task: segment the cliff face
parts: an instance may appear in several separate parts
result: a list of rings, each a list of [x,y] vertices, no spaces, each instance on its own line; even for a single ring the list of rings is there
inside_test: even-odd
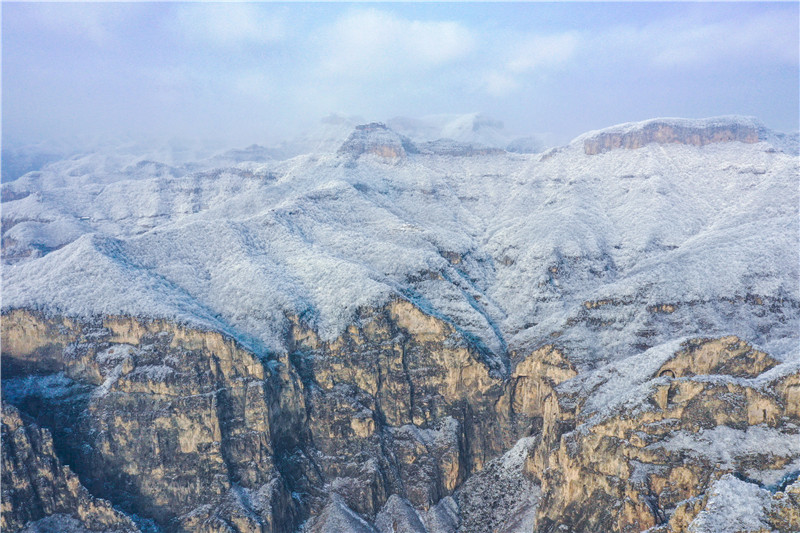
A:
[[[800,440],[796,424],[800,375],[795,373],[775,379],[768,388],[751,380],[775,365],[775,361],[732,336],[715,340],[701,339],[687,343],[652,375],[649,387],[636,402],[601,415],[586,406],[585,397],[566,393],[551,402],[552,414],[547,417],[541,445],[531,457],[530,470],[541,477],[544,497],[537,513],[540,531],[556,531],[564,525],[571,531],[597,531],[612,523],[617,531],[640,531],[663,524],[666,531],[683,531],[702,508],[700,500],[715,480],[726,471],[742,475],[750,469],[780,469],[795,460],[798,446],[785,444]],[[782,530],[773,522],[772,528]]]
[[[170,530],[214,531],[228,526],[238,530],[288,531],[297,527],[302,519],[320,512],[334,493],[356,512],[374,518],[393,493],[401,496],[417,508],[428,509],[455,490],[473,472],[542,424],[537,398],[573,372],[556,351],[546,347],[522,362],[510,380],[504,380],[450,324],[424,314],[407,302],[399,300],[367,312],[334,342],[323,342],[296,318],[288,335],[293,348],[288,355],[264,362],[219,334],[185,329],[166,322],[113,317],[92,324],[16,311],[3,316],[4,396],[51,429],[60,444],[58,451],[91,492]]]
[[[119,317],[88,322],[43,316],[20,310],[3,315],[3,397],[35,420],[25,426],[12,406],[4,414],[4,528],[15,532],[31,521],[57,514],[80,520],[88,529],[132,529],[131,521],[104,501],[166,531],[293,531],[304,521],[314,531],[372,531],[390,531],[400,523],[415,531],[581,531],[638,531],[656,526],[678,532],[711,513],[719,479],[724,473],[751,474],[785,470],[800,457],[800,374],[786,374],[760,382],[778,362],[735,338],[691,341],[660,361],[627,404],[600,409],[598,399],[610,385],[603,373],[582,378],[559,350],[549,345],[524,356],[512,355],[512,369],[500,368],[448,322],[426,314],[405,300],[395,300],[382,307],[362,310],[343,335],[327,343],[297,317],[290,320],[289,353],[264,360],[218,333],[188,329],[168,322]],[[772,493],[750,481],[740,481],[769,495],[765,521],[779,531],[797,524],[797,495],[792,477]],[[730,443],[723,462],[715,458],[714,439]],[[32,509],[27,494],[36,493],[47,503]],[[769,443],[765,448],[752,445],[759,438]]]
[[[371,154],[387,159],[403,159],[410,153],[417,153],[417,148],[409,139],[396,133],[381,123],[372,123],[358,126],[342,145],[337,152],[357,158],[365,154]]]
[[[694,146],[703,146],[714,143],[732,142],[736,141],[750,144],[759,142],[759,132],[757,127],[739,123],[705,125],[696,125],[689,122],[674,123],[659,121],[651,121],[640,127],[626,131],[606,131],[590,137],[584,141],[584,150],[587,155],[594,155],[617,149],[636,149],[652,143],[663,144],[682,144]]]
[[[60,460],[54,448],[53,439],[49,432],[33,423],[24,421],[18,410],[12,406],[3,404],[2,415],[2,514],[0,518],[0,527],[7,531],[17,531],[32,522],[50,522],[56,530],[59,523],[67,523],[74,527],[91,531],[130,532],[138,530],[130,519],[113,508],[109,502],[91,496],[81,484],[73,471]]]
[[[108,499],[120,507],[175,530],[223,531],[231,523],[239,530],[283,531],[294,524],[292,500],[274,464],[269,423],[270,391],[262,362],[219,334],[186,330],[163,321],[143,322],[126,318],[110,318],[91,324],[59,319],[46,319],[23,311],[3,316],[3,395],[52,431],[59,456],[72,467],[91,494]]]

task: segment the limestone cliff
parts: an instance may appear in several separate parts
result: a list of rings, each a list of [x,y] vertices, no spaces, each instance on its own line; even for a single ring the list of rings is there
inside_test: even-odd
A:
[[[6,531],[16,531],[30,523],[44,520],[72,522],[73,527],[79,527],[89,531],[130,532],[137,530],[133,522],[127,517],[113,508],[109,502],[93,497],[81,484],[74,472],[58,458],[50,432],[26,420],[14,406],[3,404],[2,415],[2,514],[0,518],[0,527]]]
[[[125,511],[142,516],[174,530],[212,531],[237,530],[283,531],[294,523],[292,500],[274,463],[269,422],[270,390],[261,361],[220,334],[190,330],[165,322],[110,317],[89,323],[17,312],[3,316],[3,396],[53,432],[58,456],[74,470],[91,494],[110,500]]]
[[[12,406],[4,414],[3,528],[16,532],[34,521],[57,515],[73,516],[89,529],[132,528],[126,514],[163,531],[296,531],[303,523],[308,531],[413,531],[446,533],[481,531],[639,531],[654,527],[661,531],[682,531],[711,518],[730,474],[756,494],[765,525],[786,532],[797,525],[796,464],[800,464],[800,373],[780,371],[779,362],[734,337],[688,341],[665,355],[642,354],[650,370],[620,402],[614,397],[614,372],[596,371],[581,374],[559,348],[548,344],[526,354],[509,353],[508,364],[500,364],[447,320],[424,312],[406,299],[394,299],[381,307],[361,309],[345,333],[326,342],[300,317],[289,316],[286,353],[259,356],[220,333],[189,328],[165,321],[121,316],[82,321],[16,309],[2,316],[3,398],[34,420],[26,425]],[[55,503],[31,507],[28,492]],[[47,476],[23,474],[40,468],[39,464],[52,465]],[[770,488],[767,478],[785,472],[784,481]],[[759,440],[778,445],[774,449],[753,444]],[[720,452],[713,443],[727,443]]]
[[[652,143],[663,144],[682,144],[694,146],[704,146],[710,144],[736,141],[751,144],[759,141],[759,128],[754,124],[747,123],[741,120],[721,121],[706,124],[701,121],[657,119],[638,124],[633,128],[625,128],[617,127],[588,136],[583,143],[586,155],[596,155],[616,149],[636,149]]]
[[[358,126],[338,150],[339,154],[349,155],[356,158],[365,154],[372,154],[388,159],[403,159],[410,153],[417,153],[418,149],[409,139],[396,133],[381,123],[372,123]]]
[[[656,371],[639,399],[601,414],[573,391],[558,391],[551,401],[539,448],[530,456],[529,471],[541,480],[543,497],[538,512],[538,531],[595,531],[611,527],[615,531],[640,531],[661,525],[671,531],[685,531],[702,506],[700,502],[714,482],[727,472],[743,476],[750,471],[779,471],[797,459],[800,446],[786,444],[799,441],[796,397],[800,375],[794,373],[763,381],[753,380],[776,364],[770,357],[734,337],[718,339],[700,339],[688,342]],[[788,496],[780,499],[792,509],[796,503]],[[770,527],[783,532],[779,518]]]

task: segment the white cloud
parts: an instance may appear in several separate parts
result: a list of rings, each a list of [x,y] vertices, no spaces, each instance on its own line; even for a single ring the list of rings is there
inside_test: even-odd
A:
[[[474,48],[475,40],[470,31],[459,23],[446,21],[414,21],[405,19],[390,13],[370,9],[353,11],[336,21],[320,42],[325,49],[323,56],[323,68],[330,73],[346,73],[354,75],[391,71],[396,73],[439,66],[464,57]]]
[[[130,16],[133,7],[125,4],[107,5],[42,3],[29,11],[28,15],[35,21],[34,25],[54,34],[69,35],[87,40],[98,46],[104,46],[113,41],[118,28],[125,24],[126,17]]]
[[[256,70],[250,70],[239,73],[235,78],[233,84],[237,92],[244,96],[261,100],[267,100],[273,90],[273,85],[270,77],[264,72]]]
[[[190,40],[205,42],[219,46],[232,47],[248,44],[268,44],[284,40],[287,35],[287,23],[281,16],[267,12],[268,5],[250,4],[227,3],[223,4],[177,4],[177,26],[180,32]]]
[[[552,67],[566,63],[575,56],[580,40],[576,31],[558,34],[548,35],[536,35],[528,36],[516,45],[514,54],[507,65],[509,71],[519,73],[533,71],[542,67]]]
[[[657,22],[640,27],[619,27],[597,39],[598,48],[623,57],[642,56],[654,66],[661,68],[700,67],[723,63],[773,64],[796,65],[798,61],[797,30],[797,20],[781,12],[773,11],[758,14],[708,22],[703,20],[671,19]]]
[[[491,95],[497,97],[504,97],[514,92],[520,87],[520,83],[511,75],[507,73],[495,71],[491,71],[483,77],[483,88]]]
[[[564,66],[574,59],[582,42],[582,37],[578,32],[571,31],[562,33],[542,35],[538,34],[519,35],[510,39],[511,43],[506,45],[503,52],[498,53],[499,64],[494,68],[483,74],[481,78],[480,88],[493,97],[505,97],[517,91],[523,86],[523,82],[533,74],[539,79],[546,75],[548,71]]]

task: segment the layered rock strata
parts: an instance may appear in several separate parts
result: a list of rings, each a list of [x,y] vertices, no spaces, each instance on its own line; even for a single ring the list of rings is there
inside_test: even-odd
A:
[[[635,129],[618,131],[612,130],[599,133],[584,140],[584,150],[587,155],[596,155],[616,149],[636,149],[652,143],[663,144],[682,144],[694,146],[703,146],[714,143],[732,142],[736,141],[750,144],[759,142],[759,132],[757,127],[735,122],[715,124],[694,124],[688,121],[673,122],[663,121],[651,121]]]

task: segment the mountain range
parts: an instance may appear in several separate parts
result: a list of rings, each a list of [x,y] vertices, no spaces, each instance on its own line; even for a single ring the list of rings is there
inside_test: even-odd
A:
[[[498,122],[479,115],[441,116],[363,124],[336,115],[326,119],[324,131],[277,147],[253,146],[183,163],[105,150],[54,161],[2,185],[3,528],[13,531],[256,531],[453,533],[487,531],[790,531],[800,529],[800,233],[797,136],[774,133],[754,118],[654,119],[585,133],[566,145],[549,148],[539,139],[508,139]]]

